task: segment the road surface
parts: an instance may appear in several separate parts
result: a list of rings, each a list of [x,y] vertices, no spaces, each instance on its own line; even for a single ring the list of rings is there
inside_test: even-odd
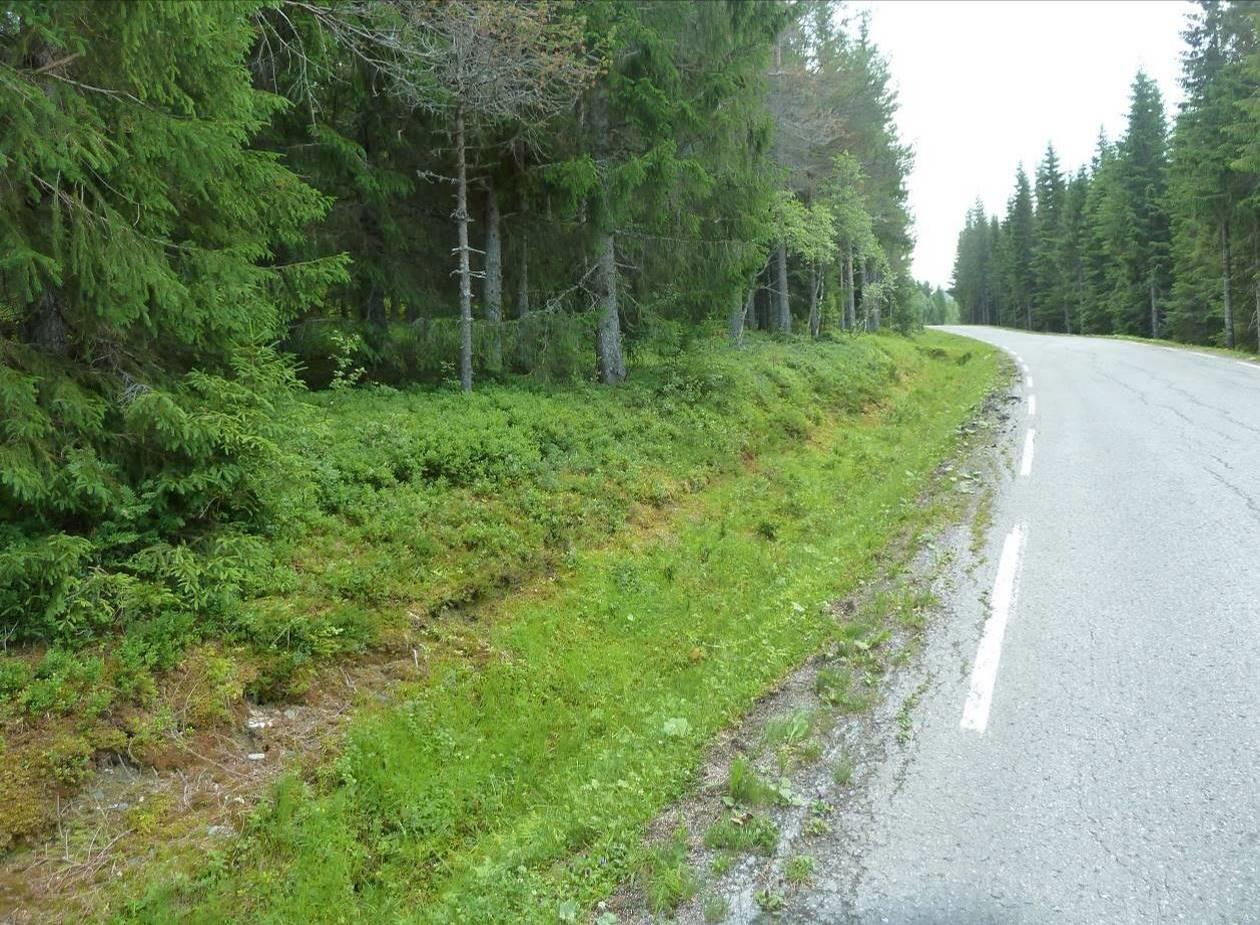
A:
[[[906,760],[877,772],[853,842],[856,871],[819,885],[792,910],[792,920],[876,923],[999,923],[1260,922],[1260,367],[1224,357],[1114,340],[1038,335],[988,328],[951,329],[1005,348],[1021,362],[1020,422],[1009,479],[997,498],[984,563],[945,606],[960,619],[924,653],[932,682],[921,699]]]

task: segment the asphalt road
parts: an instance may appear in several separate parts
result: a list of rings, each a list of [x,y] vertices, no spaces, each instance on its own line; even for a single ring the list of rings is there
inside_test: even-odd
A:
[[[998,493],[982,562],[944,605],[958,618],[927,647],[925,669],[932,679],[916,709],[914,739],[904,760],[878,772],[855,841],[856,874],[815,893],[793,918],[826,921],[949,923],[1260,922],[1260,367],[1222,357],[1114,340],[1035,335],[990,328],[953,328],[1012,352],[1026,367],[1008,478]]]

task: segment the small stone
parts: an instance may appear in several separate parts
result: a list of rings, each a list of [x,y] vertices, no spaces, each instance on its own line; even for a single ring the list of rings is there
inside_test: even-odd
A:
[[[227,837],[232,834],[232,830],[229,826],[221,825],[213,825],[207,828],[207,835],[212,838],[218,838]]]
[[[261,752],[256,752],[254,753],[249,753],[247,756],[248,760],[253,761],[260,761],[265,759],[265,753]]]

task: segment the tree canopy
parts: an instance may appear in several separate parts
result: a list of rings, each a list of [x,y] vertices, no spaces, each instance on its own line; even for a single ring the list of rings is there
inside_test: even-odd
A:
[[[305,388],[462,385],[509,377],[617,382],[632,372],[635,352],[676,350],[694,336],[728,330],[738,344],[747,328],[824,337],[890,322],[906,330],[948,309],[908,278],[907,150],[897,138],[888,69],[861,21],[822,0],[682,4],[652,0],[447,0],[226,0],[222,2],[3,2],[0,6],[0,460],[0,624],[29,639],[79,637],[142,618],[205,619],[246,591],[291,494],[277,450],[280,406]]]

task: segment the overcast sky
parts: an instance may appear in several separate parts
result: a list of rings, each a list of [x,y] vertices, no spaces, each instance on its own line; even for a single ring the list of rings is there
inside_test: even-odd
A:
[[[1139,66],[1159,83],[1170,117],[1180,96],[1177,84],[1182,46],[1180,33],[1192,4],[1180,2],[1085,2],[1010,0],[1003,2],[942,2],[938,0],[868,0],[854,3],[849,11],[869,10],[872,38],[888,58],[900,101],[898,121],[903,140],[913,144],[916,163],[908,185],[917,241],[913,275],[944,286],[950,279],[957,236],[969,206],[979,195],[990,213],[1004,211],[1017,164],[1022,161],[1031,177],[1048,141],[1052,141],[1065,168],[1073,169],[1091,157],[1101,125],[1114,140],[1123,130],[1131,81]]]

